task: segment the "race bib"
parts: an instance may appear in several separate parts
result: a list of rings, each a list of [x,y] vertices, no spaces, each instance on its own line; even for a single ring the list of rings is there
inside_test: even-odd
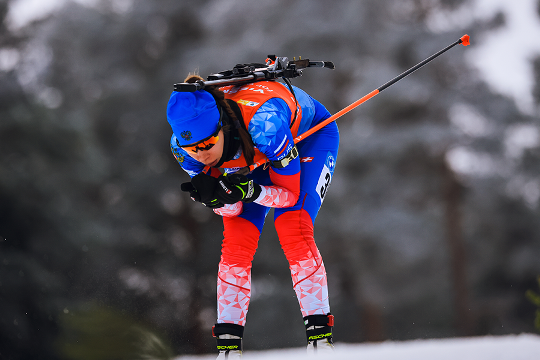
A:
[[[327,156],[326,160],[319,178],[317,185],[317,192],[321,200],[321,205],[328,191],[329,186],[331,182],[332,176],[335,166],[335,160],[330,151]]]

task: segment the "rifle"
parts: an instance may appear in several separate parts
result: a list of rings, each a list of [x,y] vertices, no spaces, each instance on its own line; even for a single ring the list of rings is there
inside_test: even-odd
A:
[[[174,91],[181,92],[193,92],[199,90],[203,90],[206,86],[210,86],[214,85],[219,87],[231,85],[238,85],[260,81],[271,80],[282,78],[288,83],[288,79],[297,77],[302,75],[304,69],[312,67],[335,69],[333,62],[327,61],[311,61],[308,59],[290,60],[286,57],[278,57],[269,54],[265,64],[258,63],[242,64],[237,64],[231,70],[227,70],[212,74],[207,77],[207,81],[199,81],[192,83],[178,83],[174,84]]]

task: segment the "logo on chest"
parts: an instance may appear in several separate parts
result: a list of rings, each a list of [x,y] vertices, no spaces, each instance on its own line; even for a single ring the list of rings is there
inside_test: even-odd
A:
[[[238,103],[245,106],[255,107],[256,106],[260,104],[257,102],[245,100],[244,100],[241,99],[236,102]]]

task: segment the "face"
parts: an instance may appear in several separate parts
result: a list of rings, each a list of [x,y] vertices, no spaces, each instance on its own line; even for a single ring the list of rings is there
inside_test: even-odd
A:
[[[187,151],[189,156],[202,163],[208,166],[213,166],[217,164],[221,158],[223,153],[224,141],[223,130],[220,130],[218,134],[219,138],[217,143],[209,150],[200,150],[195,153],[192,151]]]

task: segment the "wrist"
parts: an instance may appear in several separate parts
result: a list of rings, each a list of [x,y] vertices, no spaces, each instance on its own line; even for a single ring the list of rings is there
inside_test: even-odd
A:
[[[243,202],[249,203],[255,201],[259,197],[262,192],[262,189],[260,185],[256,183],[252,180],[250,180],[248,184],[248,186],[246,194],[243,200]]]

